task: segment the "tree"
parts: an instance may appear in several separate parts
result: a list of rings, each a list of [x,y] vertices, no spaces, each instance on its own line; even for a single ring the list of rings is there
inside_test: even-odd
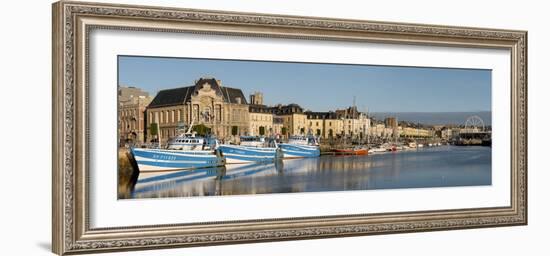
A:
[[[198,124],[200,125],[193,126],[192,130],[198,134],[199,135],[204,136],[210,133],[211,132],[211,128],[208,127],[203,124]]]
[[[231,134],[234,136],[236,136],[238,133],[238,126],[232,126],[232,130]]]
[[[159,129],[158,124],[159,123],[151,123],[150,128],[149,127],[151,136],[157,136],[158,134]]]
[[[259,128],[259,135],[263,136],[264,134],[265,136],[265,127],[261,126]]]

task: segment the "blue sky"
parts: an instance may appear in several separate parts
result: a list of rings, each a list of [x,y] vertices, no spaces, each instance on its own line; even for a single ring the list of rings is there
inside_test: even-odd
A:
[[[264,101],[267,105],[296,103],[307,109],[314,111],[326,111],[351,106],[355,97],[357,106],[361,111],[378,112],[454,112],[491,111],[491,70],[431,68],[358,65],[303,63],[225,60],[119,56],[119,85],[140,87],[154,96],[159,90],[192,85],[196,79],[205,76],[214,77],[222,81],[223,86],[241,88],[246,97],[254,91],[264,92]]]

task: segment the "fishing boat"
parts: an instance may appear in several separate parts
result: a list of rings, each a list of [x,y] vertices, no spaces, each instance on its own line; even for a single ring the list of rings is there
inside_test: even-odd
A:
[[[264,137],[256,136],[240,136],[240,145],[235,145],[223,144],[218,146],[218,149],[222,152],[226,159],[226,164],[239,164],[259,162],[264,163],[270,163],[275,161],[275,159],[283,157],[282,152],[274,140],[268,140]]]
[[[290,137],[287,143],[283,143],[279,144],[283,152],[284,158],[293,158],[314,157],[320,157],[320,150],[319,145],[317,140],[314,136],[308,135],[310,136],[296,135]]]
[[[204,137],[198,136],[194,133],[191,133],[191,125],[188,131],[180,134],[168,142],[166,148],[152,148],[131,148],[131,153],[135,161],[140,172],[180,170],[186,170],[200,168],[216,167],[225,165],[225,159],[219,150],[216,150],[217,140],[209,140]]]
[[[334,150],[335,154],[344,155],[367,155],[368,153],[368,149],[359,147],[353,147],[355,148],[340,149],[336,149]]]
[[[376,153],[388,152],[387,151],[387,149],[381,145],[377,147],[370,148],[368,151],[369,154]]]

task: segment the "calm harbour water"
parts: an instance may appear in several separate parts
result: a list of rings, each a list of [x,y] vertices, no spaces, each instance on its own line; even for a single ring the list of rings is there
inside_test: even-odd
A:
[[[132,198],[151,198],[174,197],[257,194],[277,193],[334,191],[410,188],[491,185],[491,147],[468,147],[442,146],[408,151],[373,154],[366,156],[323,156],[316,158],[282,160],[274,164],[229,165],[225,167],[160,173],[141,173],[132,194]]]

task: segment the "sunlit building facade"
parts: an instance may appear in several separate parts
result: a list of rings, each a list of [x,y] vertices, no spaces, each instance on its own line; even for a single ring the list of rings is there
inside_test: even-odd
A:
[[[245,135],[249,133],[249,106],[244,95],[240,89],[224,86],[221,81],[213,78],[199,78],[194,85],[185,87],[163,90],[158,93],[146,110],[147,118],[147,124],[146,129],[149,130],[154,122],[159,126],[158,136],[165,141],[170,138],[177,135],[178,128],[183,125],[187,126],[191,124],[195,125],[203,125],[209,128],[211,132],[222,139],[228,138],[232,136]],[[146,131],[148,140],[152,140],[155,136]]]

